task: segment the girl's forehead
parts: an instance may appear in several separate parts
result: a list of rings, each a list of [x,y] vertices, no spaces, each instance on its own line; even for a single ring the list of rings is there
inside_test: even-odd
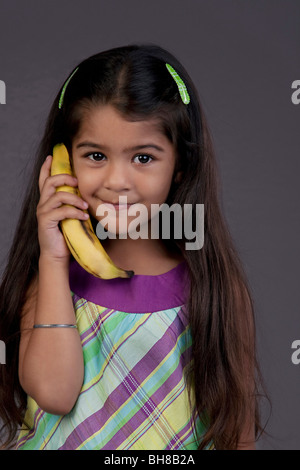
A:
[[[98,105],[84,111],[80,122],[79,130],[75,138],[76,140],[86,134],[97,134],[105,136],[108,136],[115,132],[115,136],[128,135],[133,135],[140,136],[148,134],[154,136],[158,139],[164,139],[165,137],[163,131],[162,124],[159,118],[154,116],[150,117],[137,118],[132,116],[124,116],[111,105]]]

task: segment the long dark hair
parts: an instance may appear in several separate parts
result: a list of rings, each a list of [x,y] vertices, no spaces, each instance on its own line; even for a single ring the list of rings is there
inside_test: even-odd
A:
[[[194,85],[183,65],[170,53],[157,45],[149,44],[134,44],[105,51],[88,58],[81,63],[67,86],[64,97],[63,106],[59,110],[60,89],[52,106],[46,125],[44,135],[39,146],[31,179],[26,195],[3,277],[0,292],[0,339],[6,343],[7,366],[1,365],[0,394],[0,420],[3,424],[2,430],[6,437],[3,441],[6,446],[12,443],[18,427],[22,422],[27,399],[18,379],[18,355],[20,315],[29,286],[38,273],[39,247],[37,233],[36,209],[39,199],[38,179],[41,166],[57,142],[64,142],[71,153],[72,140],[78,131],[83,115],[91,106],[109,103],[127,119],[133,120],[157,118],[162,131],[174,145],[177,152],[176,171],[182,172],[180,181],[172,184],[167,203],[192,204],[194,219],[197,204],[204,204],[204,245],[200,251],[184,250],[186,239],[172,241],[175,247],[181,251],[187,263],[190,279],[190,291],[186,306],[193,339],[192,364],[187,380],[195,398],[195,416],[201,416],[207,427],[206,434],[197,437],[200,450],[213,441],[217,449],[235,449],[241,437],[243,427],[253,412],[256,430],[260,429],[257,399],[258,367],[256,362],[254,312],[251,293],[241,262],[233,244],[229,229],[221,210],[219,177],[210,132]],[[181,100],[176,83],[166,68],[166,62],[174,68],[186,85],[191,102],[187,105]]]

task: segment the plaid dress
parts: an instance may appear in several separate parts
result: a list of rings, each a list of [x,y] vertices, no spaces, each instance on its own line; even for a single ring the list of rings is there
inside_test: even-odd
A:
[[[187,267],[184,262],[166,273],[159,275],[136,275],[130,279],[119,279],[105,280],[96,278],[82,269],[74,260],[70,266],[70,284],[78,329],[82,344],[85,369],[83,385],[75,405],[69,414],[62,416],[53,415],[42,410],[32,398],[28,396],[28,404],[24,422],[29,425],[19,432],[16,449],[23,450],[42,449],[81,450],[196,450],[197,446],[191,408],[194,396],[189,396],[185,380],[185,372],[191,363],[191,336],[184,307],[188,289]],[[199,434],[205,431],[199,418],[196,423]]]

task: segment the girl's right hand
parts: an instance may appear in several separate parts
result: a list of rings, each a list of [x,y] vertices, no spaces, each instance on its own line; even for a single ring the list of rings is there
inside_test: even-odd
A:
[[[41,168],[39,179],[40,198],[36,212],[38,223],[38,236],[41,256],[46,256],[54,260],[69,261],[70,252],[65,241],[62,233],[59,228],[59,222],[64,219],[69,218],[75,218],[81,220],[87,220],[87,214],[82,210],[86,210],[88,206],[78,195],[69,193],[62,191],[56,192],[57,187],[65,185],[77,187],[77,180],[72,176],[67,174],[63,174],[51,176],[50,170],[53,156],[49,155],[43,164]]]

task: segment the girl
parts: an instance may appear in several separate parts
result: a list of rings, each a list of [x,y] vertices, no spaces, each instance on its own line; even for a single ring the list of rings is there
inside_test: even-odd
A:
[[[255,356],[255,330],[252,300],[246,278],[220,209],[217,170],[211,139],[195,88],[185,69],[173,55],[156,45],[130,45],[96,54],[79,64],[59,92],[50,112],[1,286],[1,339],[6,342],[7,365],[1,367],[1,416],[5,447],[13,444],[18,426],[23,425],[17,436],[16,449],[225,449],[254,448],[255,437],[260,426],[257,410],[257,366]],[[194,223],[198,204],[204,204],[204,246],[197,250],[187,250],[185,233],[179,240],[171,232],[170,239],[121,237],[116,223],[116,236],[103,240],[103,246],[116,265],[136,273],[131,279],[98,279],[87,272],[71,257],[58,223],[65,218],[84,220],[87,207],[94,229],[103,218],[97,214],[97,208],[109,203],[115,205],[119,222],[122,208],[117,205],[120,196],[126,196],[129,205],[139,203],[149,208],[154,204],[191,204]],[[66,174],[51,176],[52,148],[59,142],[66,144],[77,180]],[[55,191],[61,184],[78,187],[81,196]],[[70,327],[55,327],[59,323]]]

